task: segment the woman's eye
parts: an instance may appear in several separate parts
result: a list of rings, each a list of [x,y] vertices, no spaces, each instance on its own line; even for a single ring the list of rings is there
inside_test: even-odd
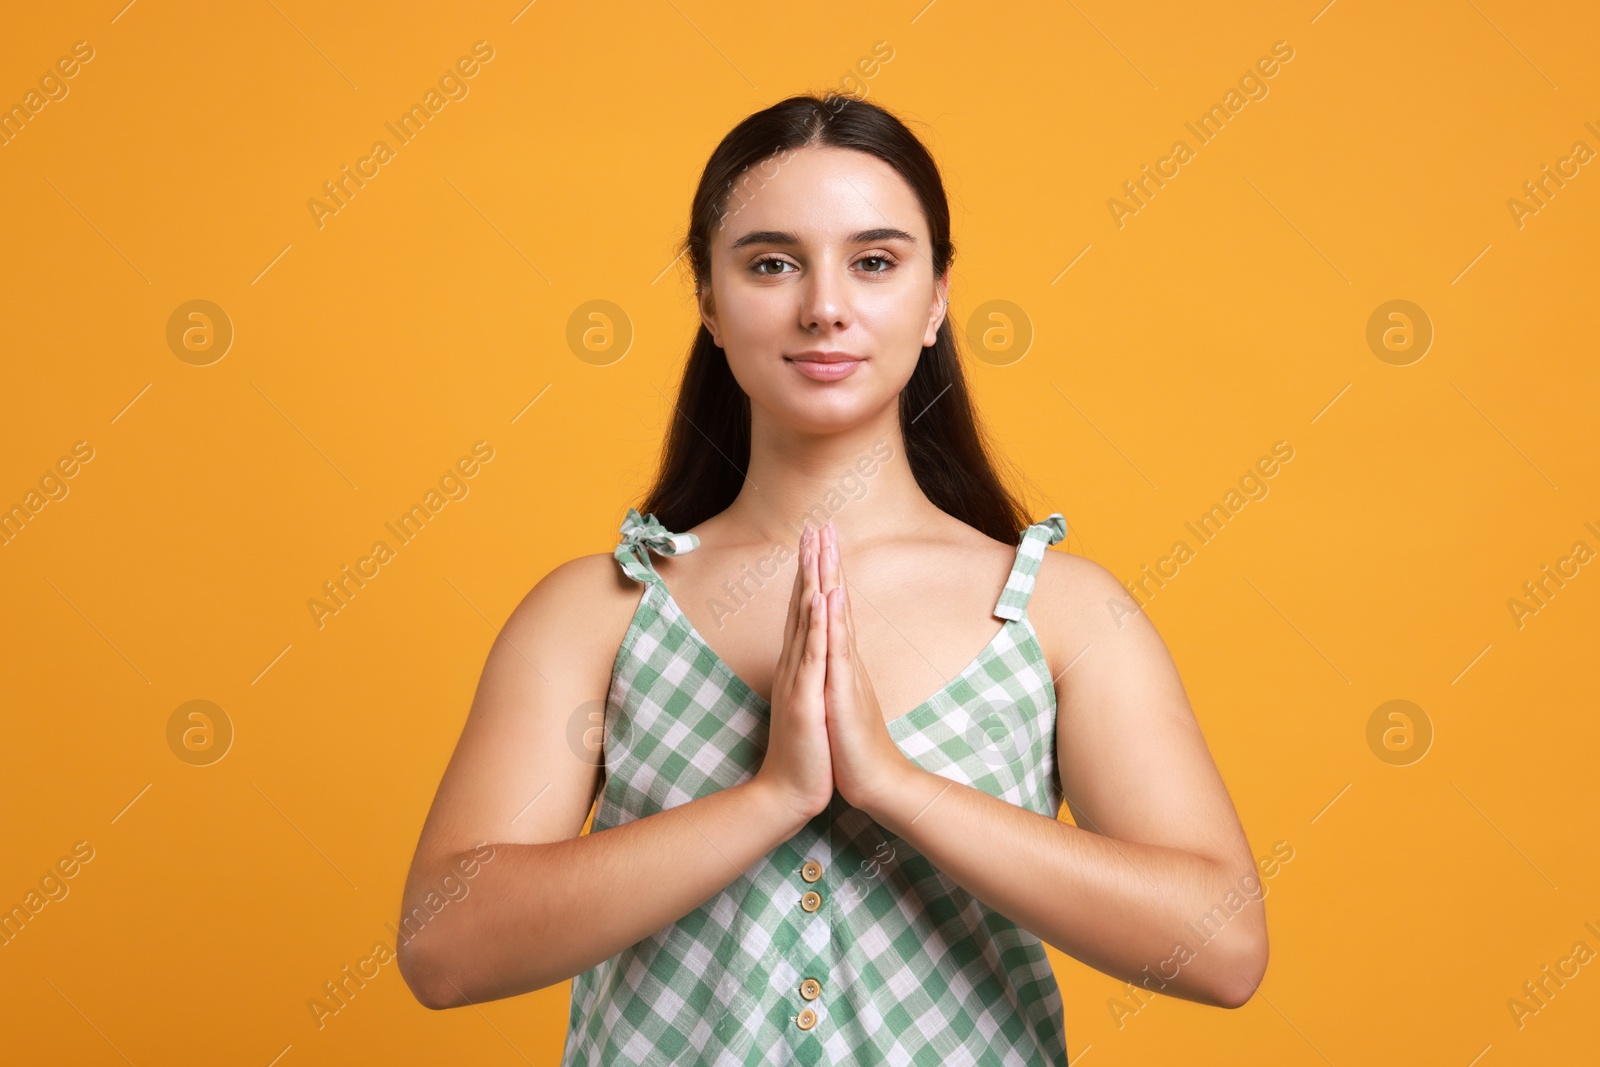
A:
[[[751,270],[759,275],[774,276],[797,268],[786,260],[775,257],[764,257],[751,264]],[[857,264],[877,264],[877,266],[865,269],[863,273],[887,273],[895,269],[896,263],[889,257],[874,255],[859,260]],[[765,269],[770,267],[775,269]]]

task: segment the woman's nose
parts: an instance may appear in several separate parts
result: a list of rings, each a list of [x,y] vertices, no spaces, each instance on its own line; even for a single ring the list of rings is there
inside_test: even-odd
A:
[[[801,308],[801,326],[808,330],[815,330],[824,326],[839,328],[848,324],[848,296],[845,280],[831,270],[817,270],[807,280]]]

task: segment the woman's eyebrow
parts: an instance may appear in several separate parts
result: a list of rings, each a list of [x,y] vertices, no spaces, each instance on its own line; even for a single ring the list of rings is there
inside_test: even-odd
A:
[[[759,230],[748,233],[734,241],[730,248],[735,251],[752,244],[768,244],[796,246],[801,243],[796,235],[787,231]],[[891,227],[881,227],[856,232],[847,238],[847,243],[856,244],[901,240],[914,244],[917,239],[907,231]]]

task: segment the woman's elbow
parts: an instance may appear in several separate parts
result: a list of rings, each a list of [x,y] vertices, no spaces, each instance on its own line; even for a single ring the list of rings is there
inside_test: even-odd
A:
[[[466,1002],[458,987],[446,977],[443,970],[411,941],[404,941],[397,948],[397,964],[403,979],[418,1002],[428,1009],[437,1011],[459,1006]]]
[[[1241,1007],[1251,1000],[1264,978],[1269,956],[1269,949],[1266,933],[1263,928],[1258,934],[1253,935],[1238,956],[1220,977],[1219,986],[1212,991],[1217,1006],[1233,1009]]]

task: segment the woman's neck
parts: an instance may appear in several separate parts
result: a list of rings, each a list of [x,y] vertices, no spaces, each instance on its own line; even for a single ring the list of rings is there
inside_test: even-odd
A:
[[[868,544],[895,537],[937,510],[914,479],[905,451],[896,408],[890,407],[884,417],[848,430],[825,434],[800,433],[776,427],[756,414],[752,427],[751,461],[741,491],[729,508],[713,520],[728,541],[795,542],[806,524],[817,526],[834,521],[842,544]]]

